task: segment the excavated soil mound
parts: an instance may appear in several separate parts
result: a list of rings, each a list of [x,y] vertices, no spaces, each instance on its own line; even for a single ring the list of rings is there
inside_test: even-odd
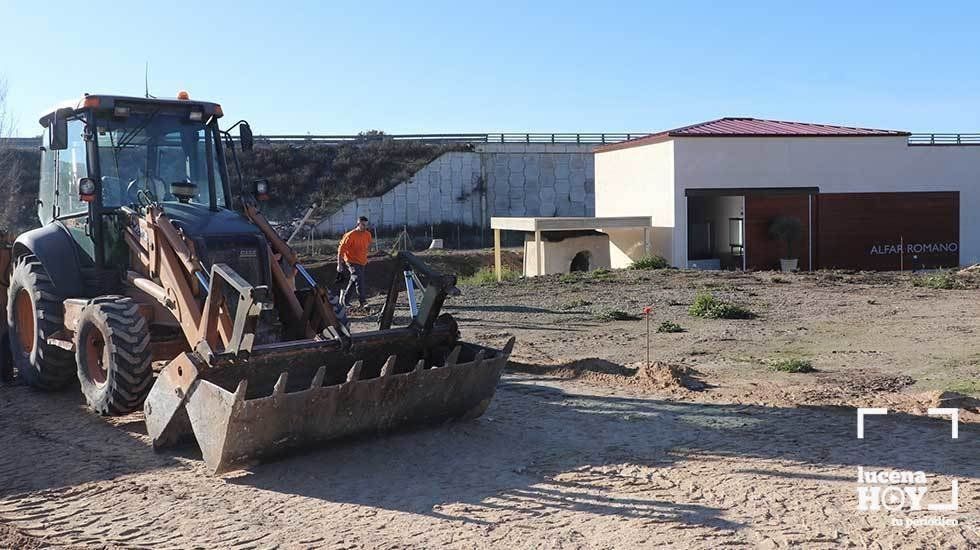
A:
[[[601,359],[590,358],[557,364],[535,364],[512,361],[508,364],[508,368],[513,371],[568,380],[576,380],[603,387],[626,387],[644,392],[685,390],[701,391],[708,385],[696,378],[701,374],[689,367],[658,362],[647,364],[642,362],[629,364],[624,366]]]
[[[705,389],[707,385],[695,377],[700,374],[690,367],[679,365],[672,365],[657,361],[651,364],[639,363],[634,364],[637,370],[636,374],[628,380],[630,384],[645,390],[663,390],[684,389],[698,391]]]

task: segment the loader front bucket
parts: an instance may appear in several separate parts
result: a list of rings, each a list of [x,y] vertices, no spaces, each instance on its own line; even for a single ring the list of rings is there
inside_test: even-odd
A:
[[[384,432],[403,426],[434,423],[457,418],[473,418],[482,414],[489,404],[513,346],[513,337],[502,350],[456,341],[456,325],[439,322],[425,338],[408,327],[352,335],[349,348],[343,351],[338,340],[302,341],[254,347],[246,360],[213,358],[208,363],[194,353],[180,355],[162,371],[145,402],[147,427],[156,447],[168,446],[192,431],[211,473],[222,473],[258,459],[274,456],[295,449],[346,437]]]

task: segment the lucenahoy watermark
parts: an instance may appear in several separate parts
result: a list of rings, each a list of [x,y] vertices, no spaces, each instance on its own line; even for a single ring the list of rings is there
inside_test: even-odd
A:
[[[891,511],[899,511],[903,510],[916,511],[926,509],[932,511],[955,511],[958,507],[958,482],[953,479],[951,487],[951,497],[949,502],[924,502],[929,489],[927,475],[922,471],[870,470],[857,466],[857,479],[858,511],[875,511],[883,509]]]
[[[930,502],[927,496],[929,489],[929,478],[923,470],[878,470],[857,466],[857,510],[862,511],[917,511],[922,510],[951,512],[958,510],[958,480],[951,480],[951,495],[947,502]],[[898,527],[941,526],[958,526],[958,520],[939,516],[911,518],[891,518],[891,525]],[[955,440],[959,438],[958,428],[959,410],[952,408],[931,408],[926,412],[931,416],[949,416],[951,422],[950,437]],[[864,439],[865,431],[865,415],[885,415],[889,412],[883,408],[857,408],[857,439]]]

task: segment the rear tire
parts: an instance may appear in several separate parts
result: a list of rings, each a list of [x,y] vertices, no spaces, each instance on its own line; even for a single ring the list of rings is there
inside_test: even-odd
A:
[[[106,296],[92,299],[81,313],[74,341],[76,353],[77,373],[82,392],[91,408],[101,415],[111,416],[128,414],[141,408],[153,382],[149,328],[146,319],[140,315],[138,305],[132,298],[121,296]]]
[[[64,388],[73,381],[74,363],[71,352],[47,343],[47,339],[63,328],[63,297],[58,295],[42,264],[32,254],[19,259],[12,272],[9,290],[7,308],[8,334],[12,362],[17,370],[17,376],[28,385],[43,390],[55,390]]]

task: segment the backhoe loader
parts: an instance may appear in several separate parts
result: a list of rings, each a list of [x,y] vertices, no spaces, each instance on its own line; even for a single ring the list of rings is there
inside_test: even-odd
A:
[[[351,332],[344,309],[330,290],[315,280],[262,214],[259,205],[270,193],[268,181],[243,182],[237,154],[253,148],[251,127],[243,121],[219,130],[220,104],[192,100],[183,92],[174,100],[91,94],[48,111],[39,121],[44,131],[38,206],[41,228],[22,233],[0,257],[9,264],[6,341],[18,378],[34,388],[57,391],[77,378],[89,407],[100,415],[124,415],[143,409],[148,433],[157,449],[195,438],[210,472],[219,473],[296,448],[345,437],[387,431],[400,426],[479,416],[488,407],[514,342],[496,350],[460,341],[456,322],[440,310],[446,297],[456,294],[455,277],[435,273],[410,253],[400,253],[377,330]],[[406,291],[410,319],[406,326],[392,327],[402,285]],[[238,190],[233,196],[228,165],[236,167]]]

